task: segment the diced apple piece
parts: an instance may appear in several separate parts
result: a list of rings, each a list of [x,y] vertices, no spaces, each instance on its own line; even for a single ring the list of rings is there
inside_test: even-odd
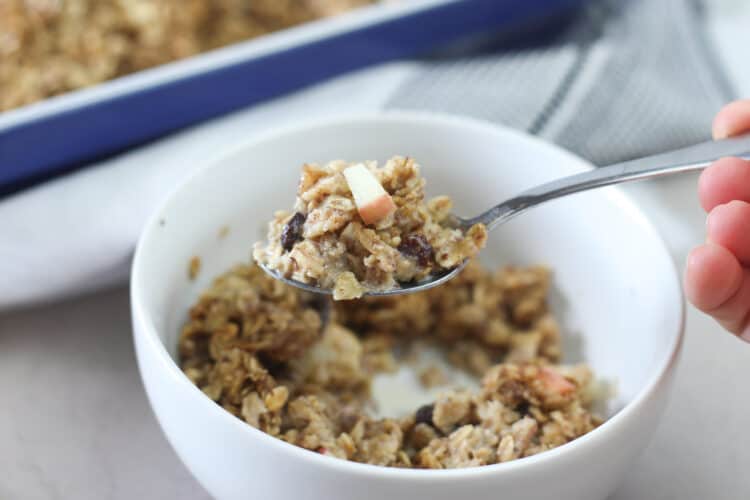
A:
[[[539,374],[541,379],[547,387],[548,389],[561,395],[565,395],[575,391],[576,387],[573,383],[568,380],[558,372],[546,367],[542,367]]]
[[[393,213],[397,209],[393,200],[370,170],[363,164],[357,164],[343,170],[343,174],[353,195],[358,211],[365,224],[372,225],[376,224]]]
[[[374,225],[387,217],[396,211],[397,208],[390,195],[385,193],[364,206],[358,207],[359,214],[366,225]]]

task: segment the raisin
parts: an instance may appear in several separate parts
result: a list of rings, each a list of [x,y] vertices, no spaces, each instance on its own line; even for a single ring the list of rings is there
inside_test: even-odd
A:
[[[405,255],[416,259],[420,266],[428,266],[433,257],[434,252],[433,248],[422,234],[414,233],[404,237],[398,247],[398,250]]]
[[[432,418],[433,418],[434,404],[429,404],[420,407],[416,412],[415,419],[415,424],[424,423],[429,425],[433,425]]]
[[[280,240],[283,248],[287,251],[291,250],[296,242],[300,240],[302,235],[302,227],[306,219],[305,215],[299,212],[295,213],[284,227],[282,231]]]
[[[530,405],[527,401],[523,401],[515,408],[516,412],[517,412],[523,416],[528,415],[530,409]]]

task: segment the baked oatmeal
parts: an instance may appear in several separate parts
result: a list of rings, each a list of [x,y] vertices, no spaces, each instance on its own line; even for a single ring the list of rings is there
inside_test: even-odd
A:
[[[333,290],[334,300],[347,300],[361,297],[367,291],[394,289],[405,283],[421,280],[453,269],[465,260],[475,256],[487,241],[487,229],[481,224],[474,225],[465,233],[446,224],[452,208],[452,199],[443,195],[425,201],[425,180],[420,174],[420,168],[413,158],[396,156],[379,168],[375,162],[350,164],[344,161],[334,161],[324,165],[304,164],[293,211],[277,211],[269,225],[267,241],[257,243],[253,254],[256,261],[288,278]]]
[[[233,43],[375,2],[374,0],[49,0],[1,0],[0,5],[0,111],[24,105],[49,97]]]
[[[218,278],[194,305],[179,340],[180,364],[186,375],[212,400],[240,419],[270,435],[318,453],[352,461],[385,466],[439,469],[478,466],[503,462],[540,453],[570,441],[594,429],[602,421],[591,412],[592,374],[585,365],[560,366],[560,330],[546,303],[551,274],[544,267],[518,268],[507,267],[491,272],[472,261],[458,276],[441,287],[415,294],[332,303],[326,322],[320,315],[324,309],[318,297],[270,278],[255,265],[240,265]],[[414,407],[409,414],[379,417],[369,389],[374,377],[408,362],[410,345],[429,345],[442,350],[445,361],[477,377],[481,382],[478,390],[448,389],[430,404]]]

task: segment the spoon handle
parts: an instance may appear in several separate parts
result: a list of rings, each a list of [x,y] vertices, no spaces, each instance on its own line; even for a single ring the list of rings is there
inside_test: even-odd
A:
[[[717,159],[728,156],[735,156],[750,160],[750,133],[742,136],[716,141],[710,141],[664,153],[614,164],[549,182],[527,190],[474,218],[467,222],[471,224],[481,222],[491,229],[529,208],[547,201],[571,194],[595,188],[626,182],[652,178],[685,172],[701,170],[705,168]]]

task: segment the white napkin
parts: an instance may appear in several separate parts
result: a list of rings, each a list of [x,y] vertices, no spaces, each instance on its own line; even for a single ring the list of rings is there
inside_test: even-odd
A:
[[[46,301],[123,282],[127,278],[133,249],[142,226],[164,196],[194,169],[208,161],[222,150],[250,137],[279,125],[342,114],[376,112],[399,84],[414,71],[414,63],[400,63],[381,66],[354,73],[265,104],[236,112],[182,132],[18,194],[0,202],[0,309]],[[346,106],[341,106],[341,96],[347,96]]]

